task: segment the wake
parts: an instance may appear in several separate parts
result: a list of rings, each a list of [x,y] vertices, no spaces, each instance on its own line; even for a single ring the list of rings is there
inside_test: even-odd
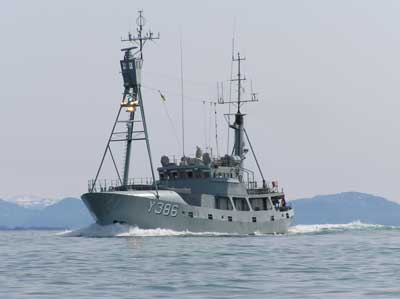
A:
[[[100,225],[95,223],[83,228],[71,231],[72,230],[57,233],[57,235],[67,237],[109,238],[110,237],[183,237],[187,236],[218,237],[267,236],[280,236],[301,235],[324,234],[336,233],[352,231],[379,231],[396,230],[400,231],[400,227],[379,225],[375,224],[367,224],[359,221],[355,221],[347,224],[325,224],[303,225],[298,225],[290,227],[287,234],[264,234],[256,232],[256,233],[250,235],[210,232],[204,232],[198,233],[187,231],[176,231],[168,229],[163,229],[159,228],[155,229],[141,229],[135,226],[124,224]]]
[[[124,224],[100,225],[95,223],[84,228],[72,231],[65,231],[57,234],[57,235],[68,237],[95,237],[99,238],[106,237],[164,237],[169,236],[173,237],[184,236],[227,236],[232,234],[210,232],[204,232],[198,233],[187,231],[176,231],[168,229],[163,229],[159,228],[155,229],[141,229],[136,226],[126,225],[128,224]]]
[[[290,227],[288,233],[289,235],[306,234],[314,234],[333,233],[351,231],[375,231],[396,230],[400,230],[400,227],[394,226],[388,226],[376,224],[371,224],[363,223],[359,221],[355,221],[350,223],[344,224],[325,224],[303,225],[298,225]]]

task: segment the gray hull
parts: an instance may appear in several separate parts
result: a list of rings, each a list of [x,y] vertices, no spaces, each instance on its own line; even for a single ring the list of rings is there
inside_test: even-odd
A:
[[[87,193],[82,195],[82,199],[98,224],[107,225],[115,223],[123,223],[135,226],[144,229],[153,229],[157,228],[168,229],[179,231],[202,232],[213,232],[242,234],[263,233],[287,233],[289,227],[293,218],[293,210],[282,211],[275,209],[259,211],[248,211],[226,210],[214,209],[189,205],[174,191],[160,190],[159,199],[157,199],[154,191],[126,191]]]

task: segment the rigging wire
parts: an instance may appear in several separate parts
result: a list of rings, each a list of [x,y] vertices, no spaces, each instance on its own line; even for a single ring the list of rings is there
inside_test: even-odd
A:
[[[163,73],[154,72],[150,71],[143,71],[143,73],[153,76],[157,76],[160,78],[164,78],[168,80],[174,81],[178,81],[178,83],[181,79],[180,77],[169,74]],[[184,81],[186,85],[201,86],[206,87],[209,89],[211,88],[211,84],[209,82],[193,80],[184,79]]]
[[[204,149],[206,150],[211,148],[211,139],[212,133],[211,135],[212,125],[211,127],[212,119],[212,106],[208,112],[206,103],[211,105],[216,102],[209,100],[204,100],[204,96],[202,99],[199,97],[192,97],[190,102],[199,102],[203,104],[204,138]],[[164,108],[165,112],[172,127],[174,131],[174,135],[180,147],[181,143],[178,136],[177,130],[175,126],[172,118],[167,108],[168,107],[165,100],[163,100]],[[148,86],[144,85],[140,85],[143,88],[160,94],[161,98],[164,98],[165,91]],[[209,113],[209,125],[207,125],[207,113]],[[171,94],[177,96],[181,94],[175,94]],[[185,96],[185,100],[187,100],[188,96]],[[209,134],[206,133],[209,132]]]
[[[216,148],[217,158],[219,157],[219,153],[218,138],[218,134],[217,117],[217,110],[216,108],[217,104],[218,103],[214,102],[214,110],[215,126],[215,134],[216,144]]]
[[[204,97],[201,101],[203,108],[202,107],[203,112],[204,146],[204,150],[212,150],[212,119],[214,114],[215,139],[215,143],[217,152],[217,156],[219,156],[218,131],[218,115],[216,107],[217,102],[210,100],[204,100]],[[165,113],[172,128],[174,133],[174,136],[180,148],[181,146],[181,140],[180,142],[178,131],[175,126],[172,118],[167,107],[166,100],[164,95],[164,91],[145,85],[140,85],[145,89],[158,93],[161,97]],[[199,102],[200,97],[193,97],[191,101],[194,102]],[[206,104],[209,104],[208,109]],[[208,122],[207,119],[207,113],[208,115]],[[177,95],[182,95],[180,94],[174,94]],[[187,97],[185,95],[185,100]]]
[[[181,143],[179,139],[178,132],[175,126],[171,116],[168,110],[168,108],[166,104],[166,101],[162,100],[164,111],[173,130],[174,136],[177,142],[179,147],[181,147]],[[161,93],[160,91],[160,95],[162,95]]]
[[[212,135],[212,107],[213,103],[212,102],[208,103],[210,104],[209,109],[209,136],[208,134],[209,142],[209,147],[211,155],[212,155],[211,137]]]
[[[157,93],[160,91],[164,94],[166,94],[176,96],[181,96],[181,94],[179,91],[171,92],[170,90],[162,89],[142,84],[141,87],[145,89],[153,91]],[[195,96],[187,95],[185,92],[185,102],[189,101],[192,102],[196,102],[201,103],[204,101],[209,102],[213,102],[210,100],[203,100],[209,96]]]
[[[204,133],[204,150],[208,149],[207,148],[207,122],[206,117],[207,119],[206,114],[206,102],[207,101],[203,100],[203,117]]]

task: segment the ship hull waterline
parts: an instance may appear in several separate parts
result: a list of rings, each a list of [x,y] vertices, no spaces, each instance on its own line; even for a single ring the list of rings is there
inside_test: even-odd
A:
[[[171,191],[161,191],[158,200],[154,192],[138,192],[120,191],[118,192],[105,192],[87,193],[82,195],[82,199],[96,222],[101,225],[109,225],[117,223],[130,225],[143,229],[155,229],[159,228],[177,231],[200,232],[212,232],[234,234],[252,234],[256,233],[267,234],[283,234],[287,233],[292,221],[294,213],[292,209],[284,212],[274,209],[266,211],[246,211],[224,210],[193,206],[189,205],[185,202],[174,192],[177,196],[171,196]]]

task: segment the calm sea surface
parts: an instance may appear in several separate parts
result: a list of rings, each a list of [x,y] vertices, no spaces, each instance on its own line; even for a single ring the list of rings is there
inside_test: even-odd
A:
[[[345,225],[295,226],[288,235],[267,236],[263,235],[247,236],[227,236],[221,235],[177,233],[163,230],[142,231],[136,228],[118,225],[104,228],[94,225],[76,232],[32,231],[0,231],[0,298],[215,298],[400,298],[400,228],[394,228],[353,223]]]

